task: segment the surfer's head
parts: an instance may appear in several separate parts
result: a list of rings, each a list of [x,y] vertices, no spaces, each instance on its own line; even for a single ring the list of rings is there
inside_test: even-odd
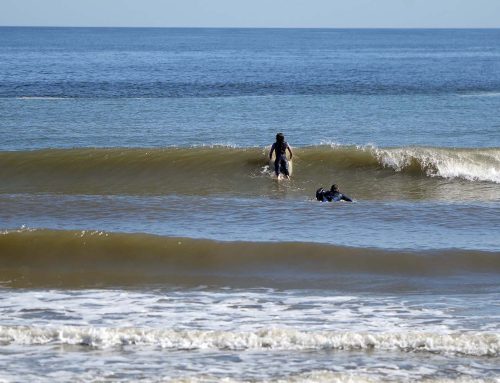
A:
[[[332,185],[330,190],[333,192],[338,192],[339,190],[339,189],[337,184],[334,184]]]
[[[281,133],[277,133],[276,137],[276,141],[279,142],[284,142],[285,138],[283,134],[284,133],[279,132]]]

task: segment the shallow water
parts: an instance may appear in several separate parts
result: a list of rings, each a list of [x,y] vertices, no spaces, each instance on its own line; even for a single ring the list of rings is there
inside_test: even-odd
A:
[[[190,381],[215,381],[223,377],[238,381],[246,380],[323,381],[340,380],[396,381],[471,378],[493,378],[497,376],[500,341],[498,334],[498,306],[490,303],[498,301],[498,293],[464,294],[357,294],[345,295],[338,291],[246,289],[187,289],[135,291],[119,290],[38,290],[27,297],[25,291],[2,291],[2,310],[3,324],[0,331],[2,360],[15,359],[2,377],[15,379],[16,374],[24,375],[27,366],[35,355],[40,366],[37,370],[46,380],[75,378],[85,380],[186,379]],[[148,374],[144,374],[144,363],[148,368]]]

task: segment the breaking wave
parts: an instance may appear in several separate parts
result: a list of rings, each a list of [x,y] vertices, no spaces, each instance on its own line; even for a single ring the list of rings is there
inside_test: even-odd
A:
[[[420,173],[432,177],[440,177],[450,179],[457,178],[472,181],[484,181],[500,183],[500,149],[456,149],[409,147],[404,148],[378,149],[379,148],[364,149],[372,153],[381,165],[399,172],[402,171],[409,171],[415,173]]]
[[[373,350],[415,352],[427,352],[443,354],[460,354],[470,356],[482,356],[495,357],[500,355],[500,335],[492,333],[454,333],[446,334],[419,332],[403,332],[385,333],[321,331],[315,332],[306,332],[288,328],[267,328],[250,332],[160,329],[146,328],[113,328],[72,326],[50,327],[24,326],[0,326],[0,343],[6,345],[15,343],[27,345],[60,344],[80,345],[101,348],[129,345],[151,345],[174,350],[292,350]]]
[[[145,148],[99,149],[53,149],[29,151],[0,152],[0,192],[18,193],[23,192],[93,193],[99,194],[114,193],[190,193],[233,192],[261,193],[264,181],[270,174],[267,158],[267,148],[240,148],[216,146],[206,147],[152,149]],[[355,171],[359,174],[358,185],[351,185],[362,190],[388,172],[400,173],[401,177],[409,176],[500,183],[500,148],[464,149],[417,147],[386,148],[324,145],[295,149],[294,182],[319,184],[332,174],[346,178]]]

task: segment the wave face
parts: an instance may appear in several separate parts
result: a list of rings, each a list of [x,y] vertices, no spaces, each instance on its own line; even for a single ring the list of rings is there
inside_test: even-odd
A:
[[[331,331],[306,332],[290,329],[270,328],[252,332],[211,331],[193,330],[171,330],[144,328],[107,328],[75,326],[49,327],[21,326],[0,326],[0,342],[5,345],[12,344],[41,345],[51,343],[81,345],[102,348],[129,345],[152,345],[168,349],[181,350],[290,350],[298,351],[317,350],[374,350],[416,352],[423,351],[444,354],[459,354],[471,356],[484,356],[495,357],[500,355],[500,335],[492,333],[456,333],[446,334],[414,332],[378,333],[339,332]]]
[[[201,195],[217,193],[227,194],[268,195],[274,191],[275,185],[268,181],[272,174],[267,159],[267,149],[256,148],[204,147],[154,149],[141,148],[131,149],[82,149],[0,152],[0,193],[49,192],[75,194],[184,194]],[[287,188],[291,194],[312,196],[318,186],[329,187],[324,182],[340,182],[342,186],[364,198],[381,198],[424,199],[444,190],[450,181],[462,183],[457,192],[457,185],[449,189],[454,198],[476,198],[480,195],[488,195],[494,199],[500,197],[500,156],[500,148],[470,149],[458,149],[411,147],[388,148],[339,146],[322,145],[295,149],[294,178]],[[481,183],[480,189],[474,184]]]
[[[336,286],[345,282],[335,275],[354,273],[369,273],[374,275],[411,276],[417,277],[458,275],[466,273],[500,273],[500,258],[498,253],[458,250],[415,252],[402,252],[332,246],[319,244],[294,242],[224,242],[134,234],[76,231],[22,230],[3,232],[0,236],[0,278],[3,283],[12,286],[75,286],[167,283],[180,285],[227,284],[246,286],[266,285],[270,286],[284,284],[291,280],[295,287],[319,285]]]

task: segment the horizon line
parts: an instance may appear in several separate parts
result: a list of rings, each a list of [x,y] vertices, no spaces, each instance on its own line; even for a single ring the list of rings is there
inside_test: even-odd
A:
[[[64,25],[0,25],[0,28],[97,28],[138,29],[317,29],[326,30],[324,29],[341,30],[361,29],[370,30],[495,30],[500,29],[500,27],[441,27],[437,26],[433,27],[397,27],[385,26],[361,27],[357,26],[345,27],[328,27],[318,26],[312,27],[301,26],[297,27],[289,26],[225,26],[115,26],[111,25],[107,26],[90,26],[80,25],[76,26]]]

